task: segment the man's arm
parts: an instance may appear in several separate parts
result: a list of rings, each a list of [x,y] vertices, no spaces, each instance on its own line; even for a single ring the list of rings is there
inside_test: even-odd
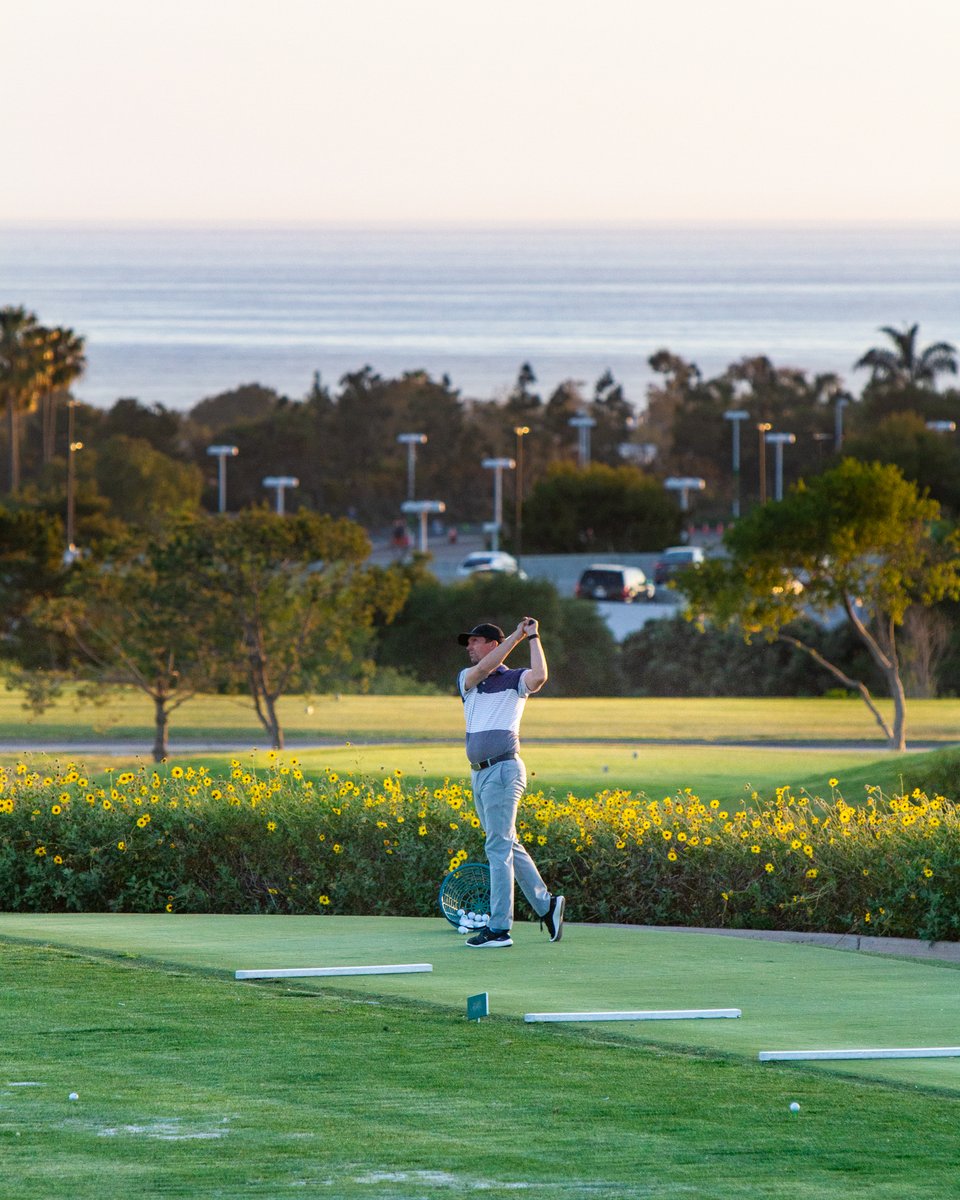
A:
[[[521,626],[530,643],[529,648],[530,652],[531,666],[524,674],[524,683],[527,690],[530,694],[538,692],[548,679],[548,670],[545,655],[540,638],[538,621],[533,618],[524,618]]]

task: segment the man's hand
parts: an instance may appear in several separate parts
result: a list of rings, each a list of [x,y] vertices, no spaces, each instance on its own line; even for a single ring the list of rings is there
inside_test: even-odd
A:
[[[531,617],[523,617],[520,623],[519,629],[525,637],[529,638],[539,633],[538,620]]]

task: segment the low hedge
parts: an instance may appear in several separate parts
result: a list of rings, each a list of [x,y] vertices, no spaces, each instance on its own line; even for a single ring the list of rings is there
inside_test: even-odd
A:
[[[10,774],[0,769],[0,891],[6,911],[71,911],[253,913],[257,912],[437,915],[437,887],[446,871],[468,859],[483,859],[483,834],[465,784],[450,779],[435,789],[394,776],[381,780],[325,772],[308,779],[295,759],[261,754],[217,777],[205,768],[145,767],[91,780],[75,762],[48,774],[21,761]],[[686,791],[659,800],[621,790],[606,790],[587,800],[538,792],[527,796],[518,818],[518,835],[530,848],[549,886],[566,893],[572,920],[884,934],[934,940],[960,940],[960,808],[942,796],[921,792],[889,797],[869,787],[861,804],[849,804],[832,781],[830,796],[795,795],[786,786],[767,799],[755,794],[736,809]]]

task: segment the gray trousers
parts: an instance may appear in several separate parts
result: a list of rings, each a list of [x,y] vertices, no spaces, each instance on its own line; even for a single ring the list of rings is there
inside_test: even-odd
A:
[[[538,917],[543,915],[549,910],[550,894],[533,860],[516,835],[516,817],[519,803],[526,786],[526,769],[519,757],[472,773],[472,787],[475,807],[486,836],[485,849],[490,868],[491,886],[490,929],[508,930],[512,927],[514,912],[514,886],[515,880]]]

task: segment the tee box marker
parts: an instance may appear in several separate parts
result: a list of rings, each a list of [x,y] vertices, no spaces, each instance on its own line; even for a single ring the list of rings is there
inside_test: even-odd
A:
[[[651,1010],[562,1012],[525,1013],[524,1022],[624,1021],[706,1019],[719,1018],[740,1018],[741,1009],[725,1009]]]
[[[479,1022],[482,1018],[489,1016],[489,996],[487,992],[483,992],[472,996],[467,996],[466,1009],[466,1015],[468,1020],[475,1020]]]
[[[255,970],[237,970],[234,977],[239,980],[327,977],[395,974],[432,972],[433,966],[427,962],[406,964],[313,967]]]

